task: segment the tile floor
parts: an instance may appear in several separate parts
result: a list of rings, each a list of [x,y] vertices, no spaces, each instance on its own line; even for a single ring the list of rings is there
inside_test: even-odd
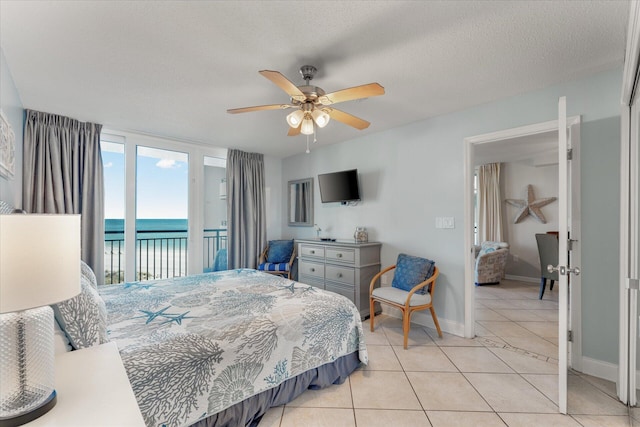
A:
[[[370,362],[368,366],[357,369],[344,384],[316,391],[307,391],[289,404],[271,409],[263,418],[259,427],[312,426],[340,427],[345,426],[458,426],[462,427],[519,426],[631,426],[627,408],[618,401],[614,383],[574,372],[569,374],[568,415],[559,415],[557,407],[557,288],[546,292],[543,300],[538,300],[538,288],[535,284],[505,280],[498,286],[476,287],[476,339],[470,340],[447,334],[439,338],[435,330],[415,324],[411,328],[408,350],[403,350],[401,321],[384,315],[376,317],[374,334],[369,332],[369,321],[363,322]]]

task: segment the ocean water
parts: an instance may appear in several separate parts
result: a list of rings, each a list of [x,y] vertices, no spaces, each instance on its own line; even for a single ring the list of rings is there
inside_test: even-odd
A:
[[[170,277],[186,274],[188,219],[136,219],[136,266],[137,274],[142,274],[141,279]],[[125,249],[124,244],[124,219],[105,219],[105,275],[107,283],[112,283],[108,272],[116,273],[124,268]],[[113,278],[113,283],[117,283],[118,279]]]
[[[187,237],[188,219],[136,219],[136,230],[143,233],[138,233],[138,238],[182,237]],[[105,231],[110,239],[112,236],[114,240],[117,238],[123,238],[124,234],[124,219],[105,219]],[[167,231],[180,231],[180,233],[173,232],[168,234]]]

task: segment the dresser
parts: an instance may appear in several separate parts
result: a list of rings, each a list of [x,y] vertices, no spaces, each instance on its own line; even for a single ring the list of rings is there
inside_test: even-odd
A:
[[[296,240],[298,257],[298,281],[343,295],[348,298],[356,305],[363,319],[369,316],[369,288],[371,279],[381,270],[380,257],[381,243],[377,242],[358,243],[348,241]]]

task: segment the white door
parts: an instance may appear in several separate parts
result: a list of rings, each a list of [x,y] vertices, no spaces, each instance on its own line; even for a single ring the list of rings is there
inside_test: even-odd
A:
[[[559,296],[558,300],[559,306],[558,336],[559,356],[558,368],[559,378],[559,412],[567,414],[567,393],[568,345],[568,337],[570,313],[569,294],[569,281],[571,277],[573,287],[578,287],[573,278],[579,274],[579,267],[575,265],[570,265],[570,259],[569,250],[576,250],[579,243],[572,234],[572,215],[572,193],[574,189],[572,183],[572,169],[571,165],[572,149],[568,134],[566,114],[566,97],[560,97],[558,107],[559,157],[559,260],[558,266],[547,266],[551,269],[558,270],[559,274],[558,288]]]

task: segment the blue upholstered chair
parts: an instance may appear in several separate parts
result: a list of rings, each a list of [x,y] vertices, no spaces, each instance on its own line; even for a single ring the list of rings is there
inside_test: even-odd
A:
[[[370,284],[370,324],[371,332],[374,332],[375,302],[387,304],[401,310],[403,317],[404,350],[407,348],[411,317],[412,313],[416,311],[429,309],[439,336],[442,337],[440,326],[432,303],[436,280],[439,275],[439,271],[434,261],[404,254],[399,254],[396,264],[386,268],[374,276]],[[382,275],[395,268],[394,276],[391,287],[375,287],[376,283]]]
[[[258,261],[258,270],[263,272],[282,276],[286,278],[290,279],[293,265],[295,258],[295,246],[293,240],[271,240],[265,248]]]
[[[215,256],[214,261],[213,271],[223,271],[228,269],[227,264],[228,263],[227,258],[227,248],[223,248],[218,250]]]

